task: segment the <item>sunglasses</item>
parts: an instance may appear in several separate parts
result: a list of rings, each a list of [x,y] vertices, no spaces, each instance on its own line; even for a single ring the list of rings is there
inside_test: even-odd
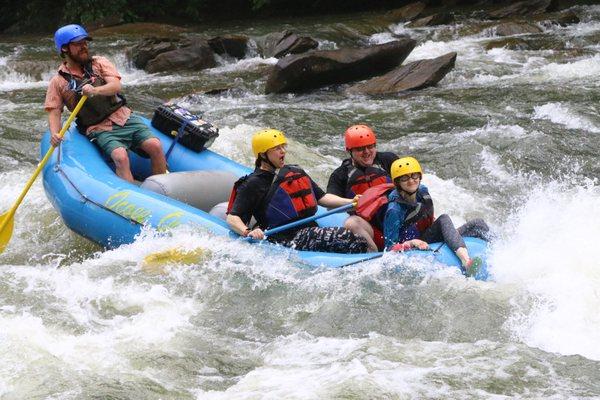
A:
[[[400,176],[398,179],[398,180],[402,182],[406,182],[410,179],[416,180],[420,180],[421,178],[421,173],[416,172],[414,173],[408,174]]]
[[[371,144],[369,145],[358,147],[352,148],[351,151],[362,152],[366,150],[370,150],[375,148],[376,145],[375,144]]]
[[[281,144],[270,149],[268,150],[280,151],[287,150],[287,144],[285,143],[283,144]]]
[[[80,41],[74,42],[70,42],[69,45],[72,45],[76,47],[88,47],[88,43],[85,39]]]

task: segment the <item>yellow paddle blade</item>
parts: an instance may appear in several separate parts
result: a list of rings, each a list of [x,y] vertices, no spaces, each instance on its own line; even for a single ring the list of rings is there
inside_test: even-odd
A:
[[[144,258],[142,265],[142,270],[151,273],[165,273],[164,267],[168,265],[196,265],[201,263],[210,258],[212,252],[199,247],[192,250],[187,250],[179,248],[173,248],[150,254]]]
[[[10,211],[0,215],[0,253],[2,253],[10,240],[12,235],[14,222],[13,215]]]

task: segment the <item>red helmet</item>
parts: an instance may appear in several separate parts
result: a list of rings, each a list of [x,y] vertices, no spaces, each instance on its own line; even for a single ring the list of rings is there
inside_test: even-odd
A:
[[[349,151],[353,148],[371,145],[376,143],[376,137],[374,132],[371,128],[366,125],[353,125],[348,128],[345,132],[345,142],[346,150]]]

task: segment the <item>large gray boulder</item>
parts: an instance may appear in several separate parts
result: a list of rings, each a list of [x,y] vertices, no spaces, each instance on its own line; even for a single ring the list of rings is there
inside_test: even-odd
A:
[[[229,55],[235,58],[240,59],[244,58],[246,52],[249,39],[247,36],[241,35],[222,35],[224,36],[219,36],[209,39],[208,43],[215,53],[222,55],[223,54]]]
[[[580,22],[580,18],[578,16],[575,12],[571,10],[567,10],[558,14],[550,20],[553,23],[555,23],[562,26],[566,26],[570,24],[575,24]]]
[[[489,17],[493,19],[499,19],[522,16],[540,14],[557,10],[559,1],[557,0],[526,0],[517,2],[501,8],[499,8],[489,12]]]
[[[423,13],[427,6],[426,2],[418,1],[407,5],[400,8],[389,11],[385,16],[393,22],[402,22],[411,21],[415,19],[423,16]]]
[[[416,90],[436,85],[446,74],[454,68],[457,52],[452,52],[433,59],[420,60],[413,62],[395,69],[384,75],[350,87],[347,92],[354,94],[361,94],[378,95],[394,93],[409,90]]]
[[[134,66],[139,69],[144,69],[149,61],[158,56],[159,54],[174,50],[179,46],[179,41],[178,39],[162,37],[151,37],[143,40],[138,44],[132,47],[128,52],[128,54]]]
[[[486,50],[489,50],[497,48],[504,48],[512,50],[531,50],[531,45],[526,41],[521,38],[504,38],[491,41],[485,46]]]
[[[299,36],[291,31],[288,30],[280,32],[274,32],[257,39],[257,44],[261,55],[265,58],[275,57],[280,58],[290,54],[300,54],[318,47],[318,42],[315,40],[307,36]]]
[[[189,46],[161,53],[147,63],[145,70],[151,73],[167,71],[190,70],[200,70],[214,67],[216,63],[213,51],[206,40],[200,39],[194,39]]]
[[[323,51],[315,50],[304,54],[288,56],[278,61],[272,70],[268,78],[265,93],[299,92],[332,84],[344,83],[368,78],[386,72],[402,63],[417,44],[413,39],[404,38],[399,40],[365,48],[348,48]]]
[[[430,26],[443,25],[453,23],[454,19],[452,15],[448,13],[443,12],[441,13],[436,13],[413,21],[408,24],[408,27],[412,28],[416,28]]]
[[[293,34],[288,36],[278,43],[274,50],[274,57],[279,58],[285,57],[290,54],[298,54],[303,53],[318,47],[318,42],[315,40],[307,36],[300,36]]]
[[[496,34],[499,36],[509,36],[523,34],[533,34],[540,33],[544,30],[533,24],[525,22],[506,22],[501,24],[496,27]]]

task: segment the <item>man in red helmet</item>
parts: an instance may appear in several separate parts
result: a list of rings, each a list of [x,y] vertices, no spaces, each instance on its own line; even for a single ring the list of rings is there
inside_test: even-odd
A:
[[[343,197],[350,198],[361,194],[369,188],[384,183],[391,183],[390,170],[392,163],[399,158],[394,152],[377,152],[376,147],[376,134],[368,125],[361,124],[351,126],[345,131],[345,146],[350,156],[331,174],[327,187],[327,192]],[[383,248],[383,234],[359,216],[353,215],[346,220],[345,227],[357,234],[368,239],[369,251],[376,251]]]
[[[70,111],[74,109],[82,95],[89,96],[76,118],[78,130],[97,144],[102,151],[114,161],[117,175],[130,182],[134,181],[130,168],[128,149],[150,156],[152,174],[166,173],[166,162],[161,143],[140,117],[134,115],[126,105],[125,99],[120,93],[121,87],[120,76],[115,67],[107,58],[99,56],[91,56],[88,49],[88,41],[92,40],[81,25],[71,24],[59,28],[55,34],[55,47],[63,62],[60,66],[57,73],[50,81],[47,91],[44,107],[48,114],[49,126],[51,134],[51,144],[56,147],[62,139],[58,134],[61,128],[61,115],[65,104]]]

